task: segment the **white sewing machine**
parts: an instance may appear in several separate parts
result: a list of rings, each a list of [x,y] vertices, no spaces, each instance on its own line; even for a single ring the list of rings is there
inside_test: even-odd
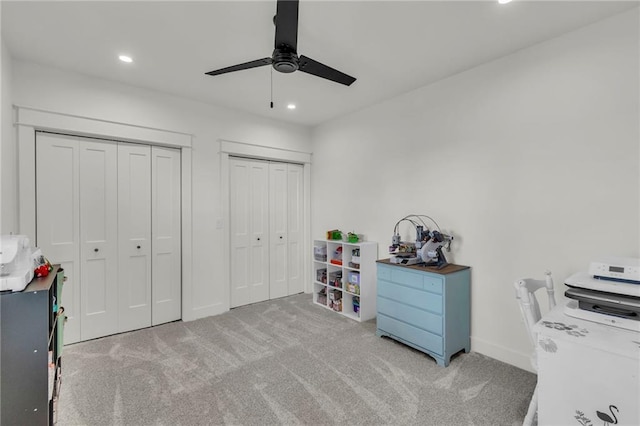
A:
[[[34,262],[41,254],[39,250],[31,246],[28,237],[24,235],[4,235],[0,237],[0,291],[4,291],[8,290],[15,291],[22,291],[33,278],[34,274]]]

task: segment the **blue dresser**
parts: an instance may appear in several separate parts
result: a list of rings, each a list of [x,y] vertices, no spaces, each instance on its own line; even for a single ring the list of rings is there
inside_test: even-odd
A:
[[[440,270],[434,268],[414,265],[408,266],[393,264],[386,259],[377,261],[377,336],[387,336],[430,355],[442,366],[448,366],[452,355],[462,350],[468,353],[470,349],[470,267],[450,264]]]

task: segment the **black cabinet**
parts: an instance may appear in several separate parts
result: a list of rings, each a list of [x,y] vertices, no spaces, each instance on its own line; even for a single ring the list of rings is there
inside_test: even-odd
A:
[[[55,423],[55,414],[60,387],[62,340],[65,315],[61,303],[62,288],[65,274],[58,264],[54,266],[48,277],[36,278],[21,292],[0,292],[0,364],[1,368],[0,395],[0,422],[3,426],[14,425],[49,425]]]

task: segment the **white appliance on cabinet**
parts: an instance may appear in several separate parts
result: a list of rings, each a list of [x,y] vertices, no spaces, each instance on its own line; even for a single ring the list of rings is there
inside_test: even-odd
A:
[[[23,235],[4,235],[0,237],[0,291],[22,291],[33,278],[34,274],[34,262],[40,251],[31,246],[30,242],[27,236]]]

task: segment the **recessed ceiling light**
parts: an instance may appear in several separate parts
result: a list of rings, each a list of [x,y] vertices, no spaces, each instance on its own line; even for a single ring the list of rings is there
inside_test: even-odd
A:
[[[131,63],[133,62],[133,59],[131,57],[124,55],[120,55],[119,58],[122,62]]]
[[[296,109],[296,105],[291,103],[287,105],[287,108],[291,110]]]
[[[511,2],[513,0],[498,0],[499,4],[506,4]]]

